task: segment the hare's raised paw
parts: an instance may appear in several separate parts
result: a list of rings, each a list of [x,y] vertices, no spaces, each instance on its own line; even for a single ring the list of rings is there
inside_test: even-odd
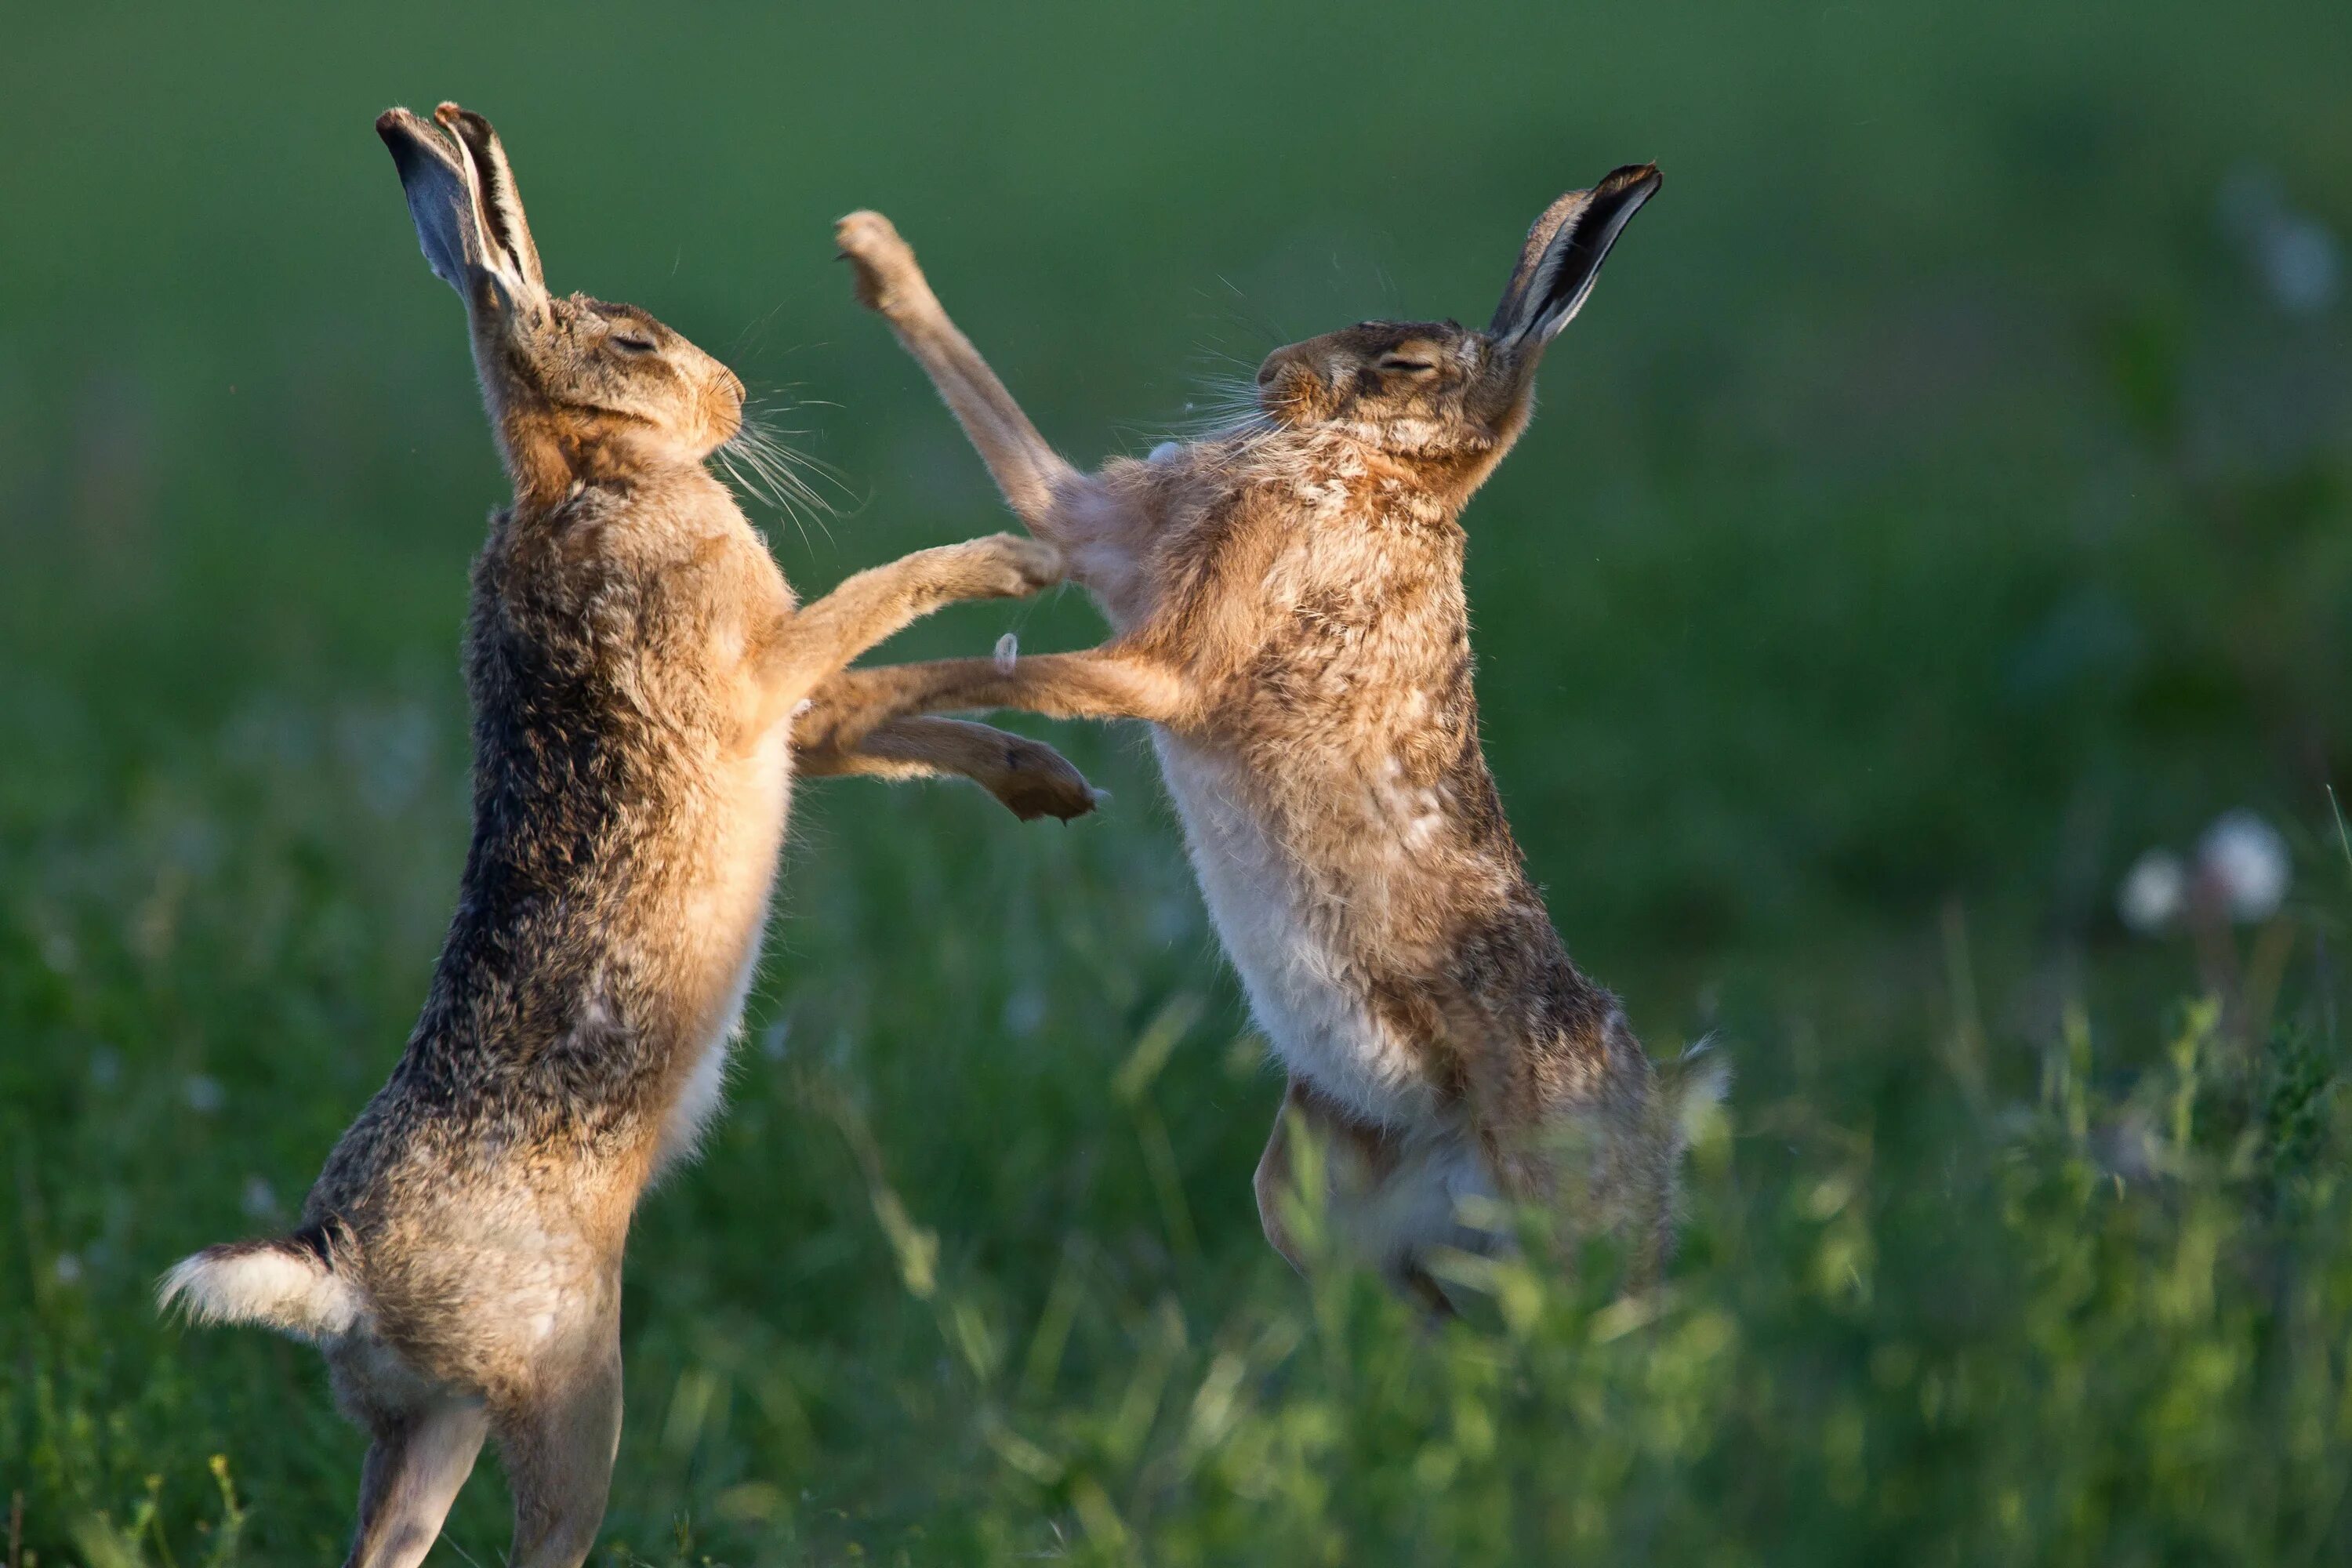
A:
[[[1066,560],[1062,551],[1055,543],[1025,535],[1001,533],[971,541],[967,547],[980,557],[985,585],[980,596],[1021,597],[1056,584],[1065,580]]]
[[[1008,733],[1003,735],[1000,766],[977,780],[1022,821],[1049,816],[1066,821],[1090,814],[1107,795],[1092,788],[1079,771],[1049,744]]]
[[[840,255],[853,265],[856,297],[863,305],[887,316],[918,298],[922,279],[912,251],[886,216],[867,209],[850,214],[836,223],[835,237]]]

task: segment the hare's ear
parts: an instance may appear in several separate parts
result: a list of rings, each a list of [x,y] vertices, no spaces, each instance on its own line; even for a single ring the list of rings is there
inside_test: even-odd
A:
[[[1521,258],[1489,327],[1489,336],[1499,342],[1540,348],[1569,323],[1591,290],[1602,263],[1624,226],[1663,183],[1654,164],[1617,168],[1592,189],[1570,193],[1552,205],[1533,225]]]
[[[376,130],[394,157],[424,254],[435,274],[469,299],[476,280],[485,270],[479,229],[465,169],[455,148],[427,122],[405,109],[394,108],[377,118]]]
[[[470,179],[490,244],[505,254],[520,283],[533,294],[544,295],[545,286],[538,252],[530,234],[508,157],[494,129],[484,117],[446,101],[436,107],[436,119],[457,137],[467,163]]]

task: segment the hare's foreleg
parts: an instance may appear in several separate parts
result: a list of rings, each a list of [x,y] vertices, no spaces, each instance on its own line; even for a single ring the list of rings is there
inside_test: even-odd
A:
[[[794,727],[811,744],[852,747],[877,726],[907,713],[1013,708],[1063,719],[1139,719],[1181,728],[1192,721],[1199,710],[1199,698],[1182,672],[1147,656],[1098,649],[1085,652],[1023,657],[1007,668],[992,659],[953,659],[846,671],[822,690]]]
[[[878,725],[849,750],[825,746],[795,749],[795,772],[803,776],[866,776],[901,781],[955,773],[976,782],[1024,821],[1048,815],[1066,821],[1093,811],[1097,795],[1079,772],[1049,745],[976,722],[942,718],[906,717]]]
[[[502,1402],[491,1415],[514,1500],[515,1532],[508,1562],[515,1568],[578,1568],[590,1552],[605,1511],[622,1415],[621,1357],[615,1322],[593,1330],[593,1342],[581,1357],[544,1368],[527,1394]]]
[[[884,216],[865,210],[843,218],[835,227],[841,253],[854,266],[858,300],[887,320],[902,344],[925,370],[991,470],[1010,505],[1034,531],[1050,539],[1062,536],[1057,513],[1088,480],[1049,446],[982,357],[946,314],[917,264],[913,252]]]
[[[1061,580],[1063,563],[1058,548],[1041,541],[1006,533],[912,552],[892,563],[856,574],[822,598],[777,620],[750,651],[757,682],[749,731],[761,735],[866,650],[911,622],[952,602],[975,598],[1023,596]]]
[[[479,1403],[451,1399],[408,1409],[366,1412],[373,1438],[363,1464],[357,1531],[346,1568],[414,1568],[425,1560],[460,1488],[471,1471],[487,1433],[487,1417]]]

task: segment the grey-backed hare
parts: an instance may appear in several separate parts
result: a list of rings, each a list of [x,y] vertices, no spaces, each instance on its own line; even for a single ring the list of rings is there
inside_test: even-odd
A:
[[[1538,359],[1587,299],[1607,252],[1660,179],[1642,165],[1562,197],[1538,218],[1489,327],[1372,321],[1275,351],[1258,371],[1258,416],[1229,432],[1082,473],[1055,454],[942,310],[904,241],[879,214],[852,214],[836,231],[862,301],[883,315],[933,381],[1028,527],[1060,546],[1112,624],[1113,639],[1087,652],[901,666],[849,674],[818,700],[803,732],[843,745],[902,710],[1011,707],[1063,717],[1148,720],[1207,903],[1259,1022],[1290,1076],[1286,1101],[1256,1175],[1260,1211],[1270,1243],[1304,1267],[1289,1221],[1294,1126],[1304,1122],[1328,1153],[1324,1197],[1336,1236],[1438,1311],[1450,1304],[1429,1263],[1435,1248],[1491,1249],[1499,1238],[1462,1217],[1480,1198],[1554,1199],[1564,1226],[1612,1225],[1632,1233],[1642,1279],[1669,1247],[1685,1095],[1721,1089],[1713,1068],[1651,1066],[1614,998],[1574,966],[1527,874],[1481,751],[1463,580],[1465,503],[1528,426]]]
[[[496,1434],[515,1498],[514,1564],[578,1565],[591,1549],[604,1508],[621,1416],[620,1268],[632,1213],[650,1178],[690,1149],[719,1097],[723,1061],[754,966],[786,824],[795,710],[858,653],[914,618],[957,598],[1025,595],[1061,577],[1058,548],[1009,534],[921,552],[861,574],[803,608],[707,458],[740,429],[743,387],[732,373],[635,307],[548,293],[505,152],[486,120],[443,103],[433,124],[401,109],[379,119],[431,268],[466,300],[478,374],[515,492],[477,562],[465,658],[475,721],[474,830],[458,904],[423,1012],[394,1072],[333,1151],[291,1236],[207,1248],[170,1271],[162,1294],[198,1320],[256,1321],[317,1342],[326,1354],[341,1404],[371,1432],[351,1563],[376,1568],[421,1562],[488,1434]],[[1085,782],[1049,749],[964,722],[921,720],[800,753],[803,773],[970,772],[1024,815],[1076,816],[1092,805]]]

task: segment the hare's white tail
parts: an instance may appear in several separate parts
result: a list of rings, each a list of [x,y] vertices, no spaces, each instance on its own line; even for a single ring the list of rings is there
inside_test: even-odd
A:
[[[158,1309],[168,1312],[176,1306],[193,1323],[251,1322],[316,1342],[352,1329],[361,1315],[362,1301],[352,1280],[337,1272],[322,1236],[306,1230],[287,1237],[213,1246],[179,1262],[158,1282]]]

